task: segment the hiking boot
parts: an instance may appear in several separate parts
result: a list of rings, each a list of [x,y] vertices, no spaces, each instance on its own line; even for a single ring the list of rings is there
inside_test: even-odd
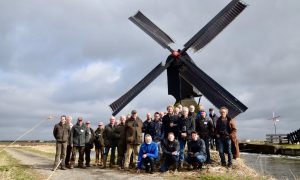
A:
[[[189,165],[187,169],[188,170],[192,170],[193,169],[193,165]]]
[[[90,164],[86,164],[86,167],[91,167],[91,165]]]
[[[226,167],[226,163],[221,163],[221,166]]]
[[[227,167],[230,168],[232,168],[232,163],[228,163]]]

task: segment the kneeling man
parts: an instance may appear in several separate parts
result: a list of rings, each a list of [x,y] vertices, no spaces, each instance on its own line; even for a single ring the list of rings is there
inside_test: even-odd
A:
[[[201,139],[199,137],[196,131],[193,131],[192,134],[192,139],[188,144],[188,152],[186,157],[186,161],[189,165],[190,163],[190,168],[194,167],[194,169],[201,169],[203,164],[206,160],[207,156],[206,153],[205,142]]]
[[[152,138],[151,135],[147,134],[145,136],[145,142],[141,145],[138,156],[138,172],[137,170],[138,174],[142,168],[142,166],[145,166],[146,170],[146,172],[148,172],[151,174],[153,174],[154,168],[154,163],[156,158],[158,158],[158,147],[156,143],[154,142],[152,142]]]

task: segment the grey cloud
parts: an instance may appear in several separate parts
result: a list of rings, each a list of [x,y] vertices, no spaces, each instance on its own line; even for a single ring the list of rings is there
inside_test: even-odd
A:
[[[177,42],[171,46],[175,49],[182,48],[183,44],[222,9],[229,1],[216,2],[192,0],[188,2],[168,0],[163,2],[157,0],[151,1],[119,1],[115,0],[109,1],[34,1],[18,2],[20,1],[0,1],[0,112],[1,116],[0,129],[1,139],[13,139],[44,117],[53,112],[57,117],[61,114],[70,114],[74,116],[74,121],[80,114],[95,124],[99,121],[107,122],[111,112],[108,105],[132,87],[160,62],[165,60],[169,52],[165,50],[127,19],[139,9],[144,13]],[[296,19],[299,15],[299,1],[258,1],[248,0],[249,7],[215,39],[198,53],[188,52],[199,67],[234,95],[242,100],[249,108],[246,112],[237,117],[240,138],[263,138],[266,133],[273,132],[273,127],[271,122],[267,120],[274,111],[283,117],[278,124],[279,131],[284,133],[300,128],[296,120],[299,116],[298,109],[300,101],[298,93],[299,85],[299,53],[300,37],[298,33],[300,22]],[[143,119],[146,112],[164,111],[166,105],[175,102],[173,97],[167,95],[166,73],[164,73],[156,80],[125,108],[120,114],[127,114],[133,108],[138,110],[140,115]],[[110,71],[119,71],[120,78],[111,83],[105,80],[115,73],[104,72],[84,81],[73,80],[70,76],[86,67],[92,66],[100,62],[108,66]],[[53,121],[45,123],[40,126],[40,131],[35,131],[27,137],[52,139],[51,131],[58,118]],[[202,102],[206,107],[213,106],[203,97]]]

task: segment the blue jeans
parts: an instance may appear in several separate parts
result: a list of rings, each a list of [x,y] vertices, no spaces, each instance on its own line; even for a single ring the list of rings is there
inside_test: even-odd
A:
[[[231,165],[232,163],[232,157],[233,157],[231,149],[231,140],[229,139],[223,139],[219,138],[218,140],[217,138],[217,142],[219,147],[219,155],[221,159],[221,163],[224,164],[226,164],[225,158],[225,154],[223,153],[228,152],[228,164]]]
[[[106,146],[105,148],[104,155],[104,160],[106,164],[107,157],[110,150],[111,149],[110,164],[113,165],[114,165],[115,161],[115,153],[116,147],[115,146],[111,147],[110,146]]]
[[[179,156],[171,155],[163,155],[164,157],[164,161],[161,166],[161,172],[165,172],[168,171],[170,166],[174,164],[175,164],[175,168],[177,169],[179,158]]]
[[[184,152],[186,144],[187,141],[185,140],[179,139],[180,148],[179,161],[180,163],[184,161]]]
[[[206,153],[207,155],[206,162],[210,163],[209,162],[211,161],[210,156],[210,148],[209,144],[210,140],[209,138],[205,138],[203,139],[205,143]]]
[[[187,155],[186,159],[185,159],[187,163],[191,164],[196,163],[201,164],[202,165],[206,160],[206,156],[204,155],[197,155],[196,157],[192,157],[189,155]]]

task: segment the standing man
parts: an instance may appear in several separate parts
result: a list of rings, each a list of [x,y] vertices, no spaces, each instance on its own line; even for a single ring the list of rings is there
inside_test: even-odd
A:
[[[103,135],[105,147],[104,158],[103,168],[106,168],[106,163],[107,159],[110,149],[111,149],[110,161],[110,165],[108,166],[112,167],[114,165],[115,161],[115,152],[117,145],[117,143],[116,138],[114,133],[116,125],[115,124],[115,118],[116,117],[112,116],[110,118],[110,122],[107,126],[106,124]]]
[[[209,108],[209,116],[212,121],[213,125],[213,130],[215,130],[216,126],[217,119],[220,117],[214,112],[214,108]],[[216,142],[216,138],[214,134],[213,134],[211,138],[211,148],[212,150],[215,146],[216,148],[217,152],[218,150],[218,146]]]
[[[71,144],[70,138],[70,134],[69,136],[67,148],[65,162],[66,167],[70,168],[70,160],[71,156],[72,148],[70,144]],[[67,117],[66,115],[66,124],[69,125],[70,131],[70,133],[73,126],[72,121],[72,116],[68,115]]]
[[[186,144],[190,139],[191,141],[191,134],[195,129],[195,122],[193,118],[188,116],[189,110],[187,107],[183,107],[182,110],[182,115],[178,122],[179,135],[178,138],[180,146],[179,164],[179,168],[182,169],[183,167],[184,156],[184,152]]]
[[[162,122],[162,132],[163,130],[162,134],[164,137],[162,138],[167,138],[169,132],[173,132],[176,139],[178,135],[177,123],[178,117],[176,116],[174,116],[173,111],[174,107],[172,105],[168,105],[170,106],[167,106],[167,109],[168,113],[163,117]]]
[[[94,130],[92,129],[90,125],[90,121],[88,121],[86,122],[87,134],[88,134],[86,138],[85,153],[85,158],[86,162],[85,163],[86,167],[90,167],[90,157],[91,149],[93,149],[94,142],[95,136]]]
[[[54,136],[56,140],[56,151],[55,160],[53,168],[53,172],[60,162],[60,165],[62,170],[65,170],[65,157],[70,131],[69,125],[66,124],[66,116],[64,115],[63,114],[60,118],[60,122],[54,126],[53,133]]]
[[[196,114],[195,110],[195,106],[194,105],[190,105],[189,108],[189,116],[193,118],[195,118],[197,114]]]
[[[154,135],[154,124],[152,120],[151,115],[152,114],[148,113],[146,115],[146,119],[143,123],[142,131],[144,134],[144,135],[148,134],[151,135],[152,138]]]
[[[83,123],[83,119],[82,117],[78,117],[77,123],[72,127],[71,132],[71,138],[70,136],[72,151],[72,155],[70,164],[70,168],[73,169],[75,164],[76,157],[76,153],[77,151],[79,152],[78,167],[83,168],[87,168],[83,165],[84,157],[84,153],[86,141],[88,134],[85,124]]]
[[[138,157],[138,172],[137,170],[138,174],[142,168],[142,166],[143,164],[146,168],[146,172],[153,174],[154,170],[154,164],[155,160],[158,156],[158,147],[156,143],[154,142],[152,142],[152,138],[151,135],[147,134],[145,136],[145,141],[141,146]]]
[[[199,137],[196,131],[193,131],[192,133],[192,137],[191,141],[188,142],[188,151],[186,159],[186,163],[191,164],[189,169],[193,168],[191,166],[194,166],[194,169],[201,169],[203,165],[203,164],[206,160],[206,150],[204,141],[201,139]]]
[[[129,169],[130,159],[131,154],[133,153],[133,162],[134,166],[136,164],[138,159],[138,155],[139,147],[142,142],[142,128],[143,124],[141,119],[139,118],[136,110],[132,110],[131,115],[131,117],[126,121],[125,126],[125,131],[127,150],[125,160],[125,169],[127,170]]]
[[[125,130],[125,128],[126,116],[122,115],[120,118],[120,124],[116,127],[115,132],[116,140],[118,141],[117,148],[118,153],[117,164],[119,167],[119,169],[124,169],[125,154],[126,150]]]
[[[212,120],[208,117],[206,116],[206,112],[203,110],[201,110],[200,113],[200,117],[197,118],[195,122],[196,122],[196,130],[198,134],[199,134],[201,139],[203,139],[205,143],[206,151],[207,156],[206,163],[210,164],[211,163],[210,152],[209,141],[210,143],[210,137],[213,133],[213,124]]]
[[[98,125],[98,127],[95,132],[95,139],[94,143],[95,145],[96,159],[95,157],[96,161],[96,165],[102,166],[103,165],[104,153],[104,140],[103,138],[104,126],[103,122],[100,122]],[[101,159],[99,162],[99,155],[101,155]]]
[[[237,138],[237,134],[236,136],[237,131],[234,119],[231,119],[228,115],[228,109],[225,107],[221,107],[220,110],[220,117],[217,121],[216,126],[216,132],[217,142],[219,145],[219,155],[221,159],[221,162],[222,166],[226,166],[225,155],[225,151],[229,152],[228,153],[228,162],[227,166],[230,167],[232,166],[232,160],[233,156],[232,151],[232,141],[234,142],[235,156],[235,158],[239,157],[239,152]]]
[[[169,170],[170,166],[174,165],[174,171],[177,171],[179,158],[179,151],[180,149],[179,142],[176,140],[173,132],[169,132],[167,136],[167,139],[164,139],[161,144],[163,153],[163,162],[161,166],[161,172],[165,172]]]

